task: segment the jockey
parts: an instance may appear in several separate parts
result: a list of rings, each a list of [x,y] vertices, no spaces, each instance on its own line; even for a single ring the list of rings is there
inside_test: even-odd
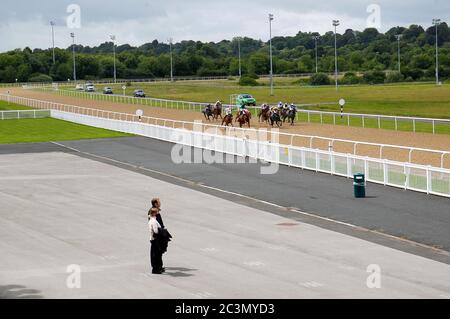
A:
[[[228,116],[232,115],[232,111],[231,107],[227,107],[225,110],[225,115]]]
[[[286,102],[283,107],[283,110],[286,111],[288,110],[289,106]]]
[[[283,103],[280,101],[278,104],[278,108],[282,108],[283,107]]]
[[[278,114],[279,110],[279,107],[275,106],[271,108],[272,113],[277,114]]]
[[[289,107],[289,110],[292,111],[296,111],[296,107],[292,102]]]
[[[241,116],[242,115],[245,113],[249,112],[248,111],[246,108],[246,105],[244,104],[243,103],[240,107],[239,115]]]

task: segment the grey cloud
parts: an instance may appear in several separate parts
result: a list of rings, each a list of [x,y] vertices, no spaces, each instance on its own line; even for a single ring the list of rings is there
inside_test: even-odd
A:
[[[64,47],[70,45],[69,30],[65,27],[66,9],[68,5],[74,3],[81,6],[82,30],[76,30],[78,42],[87,45],[96,45],[106,40],[109,33],[117,34],[119,42],[137,45],[156,39],[163,41],[172,36],[177,41],[185,39],[216,41],[238,35],[249,36],[266,40],[268,36],[267,15],[270,11],[275,14],[274,35],[292,35],[300,30],[325,32],[331,30],[331,18],[342,19],[341,29],[351,28],[363,29],[368,15],[365,10],[369,4],[376,3],[382,7],[382,31],[398,25],[422,24],[426,27],[430,25],[432,18],[439,17],[446,21],[450,21],[450,2],[446,0],[433,0],[429,1],[419,0],[403,1],[383,0],[343,0],[335,1],[329,0],[315,1],[293,0],[251,0],[247,1],[237,0],[167,0],[163,1],[147,0],[112,0],[106,1],[84,0],[43,0],[39,1],[11,0],[2,0],[2,9],[0,13],[0,51],[28,46],[45,48],[49,46],[49,20],[56,20],[57,24],[56,33],[58,46]]]

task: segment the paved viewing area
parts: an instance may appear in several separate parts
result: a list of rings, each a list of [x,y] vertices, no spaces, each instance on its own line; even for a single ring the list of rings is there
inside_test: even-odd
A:
[[[47,153],[5,154],[0,156],[0,252],[0,297],[61,298],[95,297],[108,298],[346,298],[450,298],[450,265],[442,263],[266,212],[110,165],[62,152]],[[164,258],[167,274],[159,276],[150,275],[147,218],[150,199],[158,195],[162,201],[164,222],[174,237]],[[70,289],[66,287],[68,265],[81,265],[81,289]],[[367,269],[369,265],[378,265],[381,270],[381,289],[369,289],[366,283],[369,276]]]

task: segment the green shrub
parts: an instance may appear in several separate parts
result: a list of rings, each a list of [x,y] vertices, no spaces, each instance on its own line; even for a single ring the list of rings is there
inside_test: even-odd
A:
[[[380,71],[370,71],[363,74],[363,81],[367,84],[380,84],[384,83],[386,78],[386,74],[384,72]]]
[[[325,85],[329,85],[330,83],[330,79],[328,75],[323,73],[317,73],[310,77],[309,84],[315,86]]]
[[[226,79],[229,81],[235,81],[235,78],[231,76],[230,76]]]
[[[259,76],[254,73],[249,73],[251,74],[246,74],[245,77],[251,78],[257,80],[259,79]]]
[[[52,77],[48,76],[49,75],[38,73],[34,73],[36,74],[32,74],[28,79],[29,82],[51,82],[53,81]]]
[[[293,85],[297,85],[306,86],[310,84],[310,80],[307,78],[302,78],[297,80],[296,80],[291,83]]]
[[[392,72],[388,74],[385,81],[387,83],[395,83],[402,82],[406,79],[405,78],[402,73],[396,72]]]
[[[340,81],[341,84],[348,85],[352,85],[359,84],[361,80],[360,79],[355,73],[349,72],[344,75],[344,76]]]
[[[407,78],[409,77],[413,79],[414,81],[417,80],[418,80],[424,76],[424,72],[420,69],[415,68],[409,69],[410,68],[406,68],[402,70],[402,74]]]
[[[258,86],[258,82],[254,79],[250,77],[246,76],[243,76],[239,81],[239,85],[242,86]]]

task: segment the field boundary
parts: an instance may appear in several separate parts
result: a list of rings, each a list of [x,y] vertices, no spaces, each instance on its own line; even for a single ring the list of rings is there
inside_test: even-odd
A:
[[[302,109],[303,107],[338,104],[336,103],[319,103],[315,104],[296,104],[298,111],[296,118],[298,122],[302,122],[339,125],[367,128],[389,129],[397,131],[426,132],[434,134],[438,134],[441,129],[449,130],[450,126],[450,119],[398,116],[375,114],[369,114],[338,112],[319,111]],[[55,87],[50,87],[28,87],[28,89],[36,89],[45,92],[53,93],[62,96],[67,96],[94,100],[99,101],[107,101],[115,103],[122,103],[181,110],[201,112],[205,107],[212,103],[194,102],[154,98],[138,98],[116,94],[110,95],[71,90],[62,90]],[[249,107],[255,116],[261,107]],[[224,107],[231,107],[236,110],[237,105],[223,104]]]

